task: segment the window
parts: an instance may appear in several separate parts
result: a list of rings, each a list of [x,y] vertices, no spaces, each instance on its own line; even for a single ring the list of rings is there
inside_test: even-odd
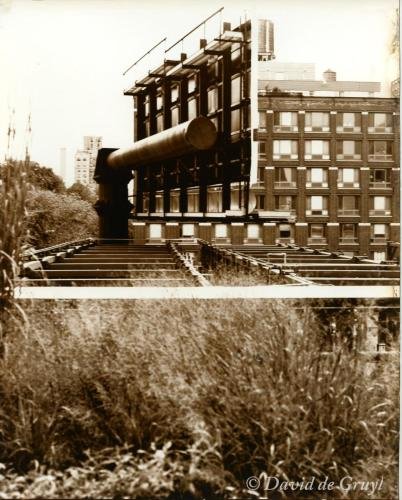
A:
[[[172,127],[178,125],[179,123],[179,108],[176,106],[171,109],[171,123]]]
[[[306,215],[321,215],[325,216],[328,215],[328,197],[324,196],[308,196],[306,200],[307,204]]]
[[[216,224],[215,227],[215,237],[216,239],[223,238],[227,238],[227,225],[223,224]]]
[[[149,193],[143,193],[142,198],[142,206],[143,204],[142,211],[144,213],[148,213],[149,211]]]
[[[250,239],[259,239],[260,237],[260,226],[257,224],[248,224],[247,227],[247,238]]]
[[[373,188],[380,189],[389,188],[391,187],[390,176],[390,170],[388,169],[379,169],[375,168],[370,170],[370,187]]]
[[[321,168],[307,168],[307,180],[306,187],[328,187],[328,170]]]
[[[266,151],[266,143],[261,141],[258,144],[258,154],[260,159],[265,159]]]
[[[196,90],[196,78],[197,77],[193,76],[188,79],[188,93],[190,94]]]
[[[278,228],[279,238],[276,242],[290,242],[292,238],[292,228],[290,224],[279,224]]]
[[[378,216],[387,216],[391,215],[391,198],[383,196],[373,196],[370,200],[370,208],[369,215]]]
[[[210,186],[207,190],[207,212],[213,213],[217,213],[222,212],[222,187],[220,186]]]
[[[197,117],[197,102],[196,98],[193,98],[188,100],[188,120],[190,120]]]
[[[163,116],[162,114],[158,114],[156,118],[157,132],[159,132],[163,131],[164,127],[164,123]]]
[[[296,197],[294,196],[275,196],[275,210],[280,211],[284,211],[294,213],[296,209]]]
[[[264,185],[265,169],[265,167],[263,167],[259,166],[257,169],[257,184],[261,186],[262,185]]]
[[[275,170],[275,182],[274,186],[277,188],[296,188],[296,180],[297,170],[292,167],[276,167]]]
[[[387,161],[391,161],[393,156],[392,145],[392,141],[369,141],[369,154],[368,159],[371,160]]]
[[[330,130],[329,123],[329,112],[306,112],[305,117],[305,131],[311,131],[313,132],[318,131],[322,131],[327,132]]]
[[[163,98],[162,94],[157,94],[156,101],[156,106],[158,110],[162,109],[163,105]]]
[[[258,210],[264,210],[265,208],[265,195],[256,195],[256,204],[255,208]]]
[[[384,224],[372,224],[371,227],[371,239],[373,242],[384,243],[388,238],[388,225]]]
[[[231,84],[231,105],[240,103],[241,99],[241,86],[240,81],[241,83],[240,77],[236,77],[232,79]]]
[[[150,239],[158,239],[162,238],[162,225],[160,224],[150,224]]]
[[[266,130],[266,113],[265,111],[261,111],[258,113],[259,117],[259,129],[262,130]]]
[[[351,141],[345,140],[347,141],[337,141],[337,154],[336,158],[339,160],[361,160],[361,141]]]
[[[188,188],[187,191],[187,211],[190,213],[195,213],[199,212],[199,189],[197,188]]]
[[[326,226],[323,224],[309,224],[309,234],[308,243],[311,244],[325,244],[326,242]]]
[[[235,183],[231,183],[231,195],[230,210],[242,210],[244,207],[244,183],[242,182],[233,182]]]
[[[392,114],[388,113],[369,113],[368,120],[368,133],[392,133],[393,129],[393,119]]]
[[[179,97],[179,86],[176,84],[172,86],[171,91],[171,101],[172,103],[177,101]]]
[[[179,212],[180,210],[180,191],[178,190],[173,190],[171,191],[170,192],[170,212]]]
[[[340,224],[340,243],[346,244],[350,244],[357,243],[357,225],[355,224],[346,223],[344,224]]]
[[[338,187],[349,188],[359,188],[359,169],[353,168],[340,168],[338,171]]]
[[[185,237],[193,237],[195,233],[195,231],[194,224],[182,224],[182,236]]]
[[[336,128],[337,132],[361,132],[361,113],[337,113],[337,126]]]
[[[213,88],[209,90],[208,91],[208,113],[212,113],[216,112],[219,108],[218,93],[218,88]]]
[[[291,131],[289,132],[298,131],[298,114],[295,112],[274,112],[274,125],[273,130],[277,132],[281,131],[282,132]]]
[[[359,216],[359,196],[353,196],[347,195],[345,196],[338,196],[338,216]]]
[[[288,140],[274,140],[273,151],[273,160],[294,160],[298,159],[298,141]]]
[[[315,140],[305,140],[305,160],[330,160],[329,149],[329,141]]]
[[[163,192],[160,191],[155,193],[155,212],[163,212]]]
[[[241,127],[240,121],[241,117],[240,110],[241,109],[231,110],[231,132],[239,132]]]

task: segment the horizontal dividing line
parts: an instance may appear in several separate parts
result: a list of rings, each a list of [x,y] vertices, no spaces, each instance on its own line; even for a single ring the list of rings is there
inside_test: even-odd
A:
[[[14,293],[15,299],[123,299],[146,300],[177,299],[281,299],[290,298],[294,299],[305,298],[394,298],[399,297],[399,287],[387,286],[341,286],[335,287],[331,286],[297,285],[265,285],[259,286],[241,287],[237,286],[185,287],[150,287],[146,286],[140,287],[62,287],[16,287]]]

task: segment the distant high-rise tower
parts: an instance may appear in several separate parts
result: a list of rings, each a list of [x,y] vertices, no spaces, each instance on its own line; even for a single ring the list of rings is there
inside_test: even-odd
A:
[[[102,148],[102,137],[96,136],[84,136],[84,149],[78,150],[75,155],[75,181],[80,183],[94,190],[96,189],[96,183],[93,179],[98,149]]]
[[[274,50],[274,25],[272,21],[264,19],[266,20],[258,20],[258,61],[267,61],[275,59]]]

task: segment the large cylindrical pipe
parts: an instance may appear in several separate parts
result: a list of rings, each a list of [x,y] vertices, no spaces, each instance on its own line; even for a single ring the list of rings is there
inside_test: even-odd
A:
[[[216,143],[217,133],[214,123],[206,117],[201,116],[168,129],[136,142],[132,147],[116,150],[109,155],[107,159],[107,164],[111,169],[116,170],[127,168],[133,168],[195,152],[199,150],[208,150]]]

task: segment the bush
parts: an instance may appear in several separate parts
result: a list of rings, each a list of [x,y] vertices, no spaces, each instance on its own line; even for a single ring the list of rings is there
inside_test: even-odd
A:
[[[89,202],[82,200],[75,196],[48,191],[37,190],[30,191],[27,202],[27,206],[28,214],[27,221],[29,240],[31,244],[37,247],[43,247],[78,239],[96,235],[97,231],[97,216],[95,211]]]
[[[308,308],[301,318],[288,302],[259,300],[167,301],[115,301],[37,302],[26,307],[31,323],[29,331],[10,336],[1,369],[0,460],[7,465],[2,491],[7,493],[18,483],[15,474],[32,470],[20,480],[27,494],[40,490],[40,496],[127,496],[135,498],[171,497],[206,498],[245,494],[246,477],[266,472],[283,480],[299,480],[313,476],[318,480],[328,476],[336,482],[346,475],[372,481],[386,475],[383,489],[376,494],[381,498],[392,498],[396,493],[398,402],[398,370],[383,370],[380,364],[372,371],[356,351],[345,349],[341,343],[325,356],[320,350],[321,339],[312,315]]]

